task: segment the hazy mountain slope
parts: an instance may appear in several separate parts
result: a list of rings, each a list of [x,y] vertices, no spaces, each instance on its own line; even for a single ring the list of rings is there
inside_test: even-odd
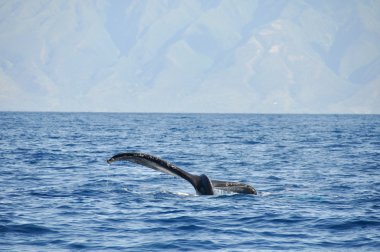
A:
[[[0,110],[55,110],[88,111],[240,112],[380,113],[380,1],[139,1],[12,1],[0,1]]]

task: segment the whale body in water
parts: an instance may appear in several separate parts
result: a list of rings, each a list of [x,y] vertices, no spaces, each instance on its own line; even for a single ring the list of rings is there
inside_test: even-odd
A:
[[[199,175],[195,175],[191,174],[168,162],[152,155],[143,153],[121,153],[114,156],[107,160],[107,163],[110,164],[116,161],[127,161],[131,162],[148,167],[161,172],[182,178],[189,182],[193,186],[196,191],[198,195],[215,195],[215,189],[224,191],[229,192],[247,194],[257,194],[256,190],[251,186],[243,183],[237,182],[233,182],[214,180],[210,180],[205,174]]]

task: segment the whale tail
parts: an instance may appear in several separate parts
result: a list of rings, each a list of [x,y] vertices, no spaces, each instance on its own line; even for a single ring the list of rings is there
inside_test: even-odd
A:
[[[164,173],[182,178],[191,183],[194,188],[199,195],[214,195],[214,188],[225,191],[238,193],[251,194],[257,194],[256,190],[252,186],[241,183],[235,182],[231,182],[214,180],[210,180],[207,176],[202,174],[201,176],[191,174],[170,163],[166,161],[151,155],[143,153],[121,153],[114,156],[107,160],[107,163],[110,164],[114,162],[123,160],[131,162],[151,168],[155,170],[160,171]]]

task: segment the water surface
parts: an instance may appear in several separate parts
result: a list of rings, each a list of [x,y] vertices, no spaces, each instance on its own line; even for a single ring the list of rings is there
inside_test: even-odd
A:
[[[0,165],[0,250],[9,251],[83,250],[104,251],[204,250],[209,249],[231,251],[299,250],[312,251],[376,251],[380,250],[380,115],[267,115],[181,114],[26,113],[10,113],[0,112]],[[137,165],[123,162],[107,165],[106,159],[117,153],[128,151],[146,152],[161,157],[194,174],[206,173],[211,179],[238,181],[253,185],[259,192],[259,196],[237,195],[196,196],[190,183]]]

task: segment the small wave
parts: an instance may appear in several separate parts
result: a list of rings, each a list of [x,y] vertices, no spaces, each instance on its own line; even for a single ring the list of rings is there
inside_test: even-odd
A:
[[[275,193],[267,192],[259,192],[258,195],[264,197],[270,196],[274,194]]]
[[[42,198],[66,198],[71,196],[71,194],[65,193],[60,192],[55,190],[45,191],[41,191],[33,190],[28,193],[32,196],[34,196]]]
[[[380,222],[378,221],[360,220],[351,220],[345,222],[328,225],[328,228],[338,230],[346,230],[359,228],[360,229],[370,227],[378,227],[380,226]]]
[[[194,193],[195,194],[184,192],[174,192],[166,190],[164,190],[157,192],[153,192],[155,198],[165,198],[169,196],[170,197],[174,196],[185,197],[189,197],[198,196]]]
[[[281,178],[273,175],[269,175],[271,176],[268,176],[267,180],[268,178],[268,180],[279,181],[281,180]]]
[[[40,225],[32,224],[21,224],[15,225],[17,224],[12,224],[10,225],[0,225],[0,233],[22,233],[31,235],[36,234],[42,234],[55,232],[55,231],[46,227]]]
[[[177,193],[172,193],[179,196],[189,197],[187,196],[194,196],[196,195],[192,194],[181,192],[175,192]]]
[[[88,247],[88,246],[82,243],[76,242],[69,244],[68,247],[69,249],[80,250],[87,249]]]
[[[243,144],[250,145],[256,145],[261,143],[259,141],[247,140],[248,141],[243,141]]]

